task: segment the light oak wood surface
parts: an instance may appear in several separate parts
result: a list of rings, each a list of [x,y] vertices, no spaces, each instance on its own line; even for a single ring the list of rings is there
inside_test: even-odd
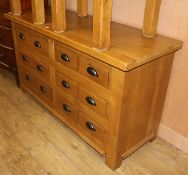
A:
[[[60,175],[64,174],[73,175],[78,175],[89,174],[94,175],[98,174],[103,175],[152,175],[160,174],[171,175],[187,175],[188,167],[188,156],[162,140],[158,139],[152,143],[147,144],[125,160],[120,168],[113,172],[109,168],[104,165],[104,159],[72,132],[64,125],[57,120],[33,99],[30,98],[18,89],[14,81],[14,77],[4,71],[0,70],[0,106],[0,137],[1,141],[0,148],[0,172],[4,175],[14,174],[15,175],[24,175],[28,174],[45,175],[49,174]]]
[[[78,16],[79,16],[83,17],[88,15],[88,0],[77,0],[77,10]]]
[[[139,66],[145,63],[153,60],[163,55],[176,51],[182,47],[182,41],[176,40],[171,38],[158,35],[154,38],[146,38],[141,35],[141,30],[128,26],[113,22],[111,30],[111,47],[107,50],[101,52],[100,50],[93,49],[92,34],[92,19],[90,16],[82,18],[77,16],[76,12],[67,11],[67,32],[62,33],[60,34],[52,32],[50,28],[48,29],[43,26],[33,25],[31,13],[29,12],[24,13],[21,17],[17,17],[10,15],[6,14],[6,17],[20,24],[30,28],[40,33],[41,32],[49,37],[53,38],[60,41],[100,60],[106,63],[114,66],[122,70],[127,71]],[[48,10],[46,20],[48,26],[52,26],[48,23],[51,23],[51,18]]]
[[[19,0],[10,0],[11,11],[13,15],[21,15],[21,1]]]

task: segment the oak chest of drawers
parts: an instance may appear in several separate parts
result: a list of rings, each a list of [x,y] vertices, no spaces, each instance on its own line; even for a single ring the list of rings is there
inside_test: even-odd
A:
[[[35,25],[30,22],[29,15],[23,20],[15,16],[7,15],[7,17],[13,21],[12,23],[16,48],[18,67],[21,83],[21,88],[32,95],[37,99],[54,114],[97,151],[106,158],[106,163],[110,168],[114,169],[120,166],[122,159],[128,156],[148,141],[155,138],[160,120],[175,50],[176,51],[182,47],[182,42],[167,37],[159,36],[153,39],[144,38],[138,29],[132,28],[119,24],[113,24],[112,32],[112,46],[109,50],[101,51],[92,48],[89,38],[91,34],[90,30],[91,18],[89,17],[83,20],[73,12],[67,12],[68,19],[74,19],[69,24],[70,32],[60,33],[56,33],[52,31],[49,25]],[[79,29],[79,32],[74,32],[74,29]]]

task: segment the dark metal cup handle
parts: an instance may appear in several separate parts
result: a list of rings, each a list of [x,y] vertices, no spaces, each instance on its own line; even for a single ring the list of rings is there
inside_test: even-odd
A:
[[[20,33],[19,36],[19,37],[21,40],[25,40],[25,36],[24,33]]]
[[[44,93],[47,93],[47,91],[45,87],[41,86],[40,87],[40,91]]]
[[[96,106],[96,104],[95,100],[91,97],[86,97],[86,99],[87,103],[91,105]]]
[[[95,126],[91,123],[90,122],[86,122],[86,125],[88,129],[92,131],[96,131],[96,130]]]
[[[64,111],[70,113],[71,112],[71,108],[66,104],[63,104],[63,107]]]
[[[63,79],[61,83],[62,85],[62,86],[68,89],[69,87],[70,89],[70,86],[68,82],[64,80]]]
[[[96,70],[92,67],[88,67],[87,70],[87,72],[91,75],[95,77],[98,77],[98,74]]]
[[[42,65],[38,65],[36,66],[38,71],[43,72],[44,70],[43,66]]]
[[[42,47],[39,41],[35,41],[34,43],[35,47],[40,48]]]
[[[70,58],[65,54],[61,54],[61,58],[63,61],[70,62]]]

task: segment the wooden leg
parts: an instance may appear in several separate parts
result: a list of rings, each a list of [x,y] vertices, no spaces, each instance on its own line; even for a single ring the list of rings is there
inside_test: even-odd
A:
[[[20,85],[19,76],[17,72],[16,71],[15,76],[16,82],[18,87],[20,87]]]
[[[120,167],[122,160],[121,156],[116,156],[118,155],[115,156],[111,154],[110,155],[106,154],[105,163],[107,166],[113,170],[114,170]]]
[[[148,141],[153,142],[155,139],[156,141],[157,135],[157,134],[156,134]]]

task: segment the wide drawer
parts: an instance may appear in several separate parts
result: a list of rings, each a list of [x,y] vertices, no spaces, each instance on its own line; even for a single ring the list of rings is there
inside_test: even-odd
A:
[[[12,33],[11,29],[7,28],[0,27],[0,44],[2,44],[8,47],[13,48],[14,46]]]
[[[19,52],[19,58],[21,65],[25,67],[33,72],[34,72],[35,75],[40,77],[40,78],[45,80],[45,81],[50,79],[50,71],[49,66],[45,64],[33,57],[25,53],[21,52]]]
[[[45,36],[41,34],[26,28],[18,25],[16,25],[16,36],[19,49],[28,51],[29,52],[36,57],[41,59],[45,58],[49,58],[49,53],[48,38]]]
[[[94,142],[99,145],[103,147],[105,138],[105,129],[94,121],[92,120],[84,114],[81,112],[79,112],[79,116],[77,124],[77,126],[82,133],[89,138]]]
[[[106,114],[107,102],[104,100],[100,98],[86,90],[81,87],[79,87],[78,95],[78,99],[85,105],[90,109],[98,113],[103,116],[107,115]]]
[[[5,48],[1,46],[0,47],[0,61],[10,66],[11,67],[17,67],[16,64],[15,54],[14,50]]]
[[[4,17],[3,13],[1,11],[0,14],[0,26],[4,27],[11,28],[11,22],[5,18]]]
[[[79,56],[79,64],[78,71],[85,76],[91,80],[105,87],[108,87],[109,84],[110,70],[111,69],[110,66],[109,66],[104,63],[100,61],[98,61],[87,55],[80,53]]]

